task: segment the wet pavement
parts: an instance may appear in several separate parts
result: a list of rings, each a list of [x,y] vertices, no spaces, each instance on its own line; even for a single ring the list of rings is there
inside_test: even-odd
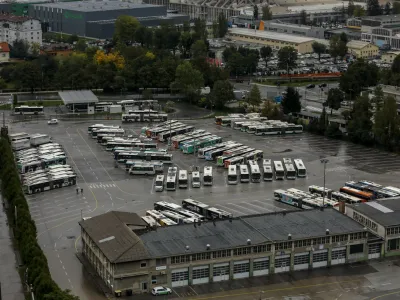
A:
[[[22,287],[21,279],[18,273],[18,265],[12,242],[10,230],[8,226],[7,218],[4,207],[2,203],[2,199],[0,195],[0,265],[0,300],[24,300],[23,285]]]
[[[328,139],[306,133],[294,135],[259,137],[213,124],[213,119],[183,121],[188,124],[194,124],[197,130],[201,128],[221,136],[225,140],[234,140],[257,149],[264,150],[264,158],[279,159],[286,157],[303,159],[307,169],[308,177],[303,179],[241,184],[234,186],[226,184],[227,170],[222,168],[217,168],[214,162],[207,162],[192,155],[185,155],[174,149],[174,162],[179,168],[188,169],[194,165],[202,166],[209,165],[214,166],[214,185],[210,187],[180,189],[158,193],[153,190],[153,177],[137,176],[129,176],[123,168],[115,168],[111,153],[107,152],[93,139],[87,135],[87,126],[96,123],[120,124],[119,121],[90,121],[72,122],[62,121],[56,126],[48,126],[44,120],[27,124],[17,123],[11,126],[11,132],[45,133],[50,134],[55,141],[63,145],[68,157],[68,163],[74,167],[78,176],[78,186],[84,188],[84,193],[77,195],[74,187],[51,191],[27,197],[32,217],[35,221],[38,231],[38,240],[48,260],[51,273],[55,281],[64,289],[69,289],[83,300],[95,300],[104,299],[88,278],[75,254],[80,248],[80,232],[78,222],[82,217],[94,216],[113,210],[132,211],[144,216],[145,211],[152,208],[154,202],[162,200],[178,203],[189,197],[228,211],[236,216],[277,211],[293,208],[273,200],[273,190],[280,188],[286,189],[291,187],[306,190],[310,184],[323,185],[323,166],[319,159],[323,157],[330,159],[326,169],[326,186],[336,190],[349,180],[369,180],[378,182],[384,185],[398,185],[400,161],[397,155],[341,141]],[[141,127],[148,124],[123,125],[128,134],[139,135]],[[199,291],[196,285],[190,295],[185,292],[177,293],[181,298],[207,294],[207,289]],[[249,288],[238,286],[234,290]],[[160,148],[165,148],[166,144],[160,144]],[[243,299],[254,299],[252,295]],[[236,279],[231,285],[236,287]],[[269,279],[263,278],[268,285]],[[313,282],[318,279],[309,279]]]

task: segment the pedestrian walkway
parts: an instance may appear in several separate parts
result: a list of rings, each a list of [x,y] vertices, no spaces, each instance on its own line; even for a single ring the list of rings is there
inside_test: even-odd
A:
[[[25,299],[22,285],[20,277],[17,270],[17,263],[15,254],[13,248],[11,236],[4,207],[2,204],[2,200],[0,196],[0,199],[0,258],[0,279],[1,293],[0,300],[23,300]]]

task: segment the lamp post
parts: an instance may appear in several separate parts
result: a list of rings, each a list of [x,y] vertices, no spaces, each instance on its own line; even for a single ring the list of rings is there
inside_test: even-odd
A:
[[[319,161],[324,164],[324,168],[323,185],[324,190],[323,193],[323,199],[322,210],[324,207],[325,202],[325,198],[326,190],[325,192],[326,180],[326,165],[329,161],[328,159],[324,158]]]

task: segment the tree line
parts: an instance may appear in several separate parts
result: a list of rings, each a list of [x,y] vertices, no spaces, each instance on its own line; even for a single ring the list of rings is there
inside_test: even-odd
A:
[[[42,300],[78,300],[79,298],[70,294],[68,290],[61,290],[51,277],[46,258],[37,241],[37,230],[34,222],[31,217],[26,199],[23,193],[19,175],[15,165],[14,156],[9,142],[7,136],[0,137],[0,172],[2,197],[7,200],[9,204],[7,212],[9,225],[14,229],[16,245],[21,255],[24,265],[23,270],[27,275],[25,279],[28,285],[32,285],[35,299]]]

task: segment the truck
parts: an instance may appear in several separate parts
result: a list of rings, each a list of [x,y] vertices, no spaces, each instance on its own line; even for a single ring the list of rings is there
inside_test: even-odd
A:
[[[30,139],[26,138],[28,139],[22,139],[16,140],[11,142],[12,148],[15,151],[17,151],[30,148]]]
[[[46,144],[51,142],[51,138],[49,135],[45,134],[36,134],[31,136],[30,141],[31,146],[36,147],[40,145]]]

